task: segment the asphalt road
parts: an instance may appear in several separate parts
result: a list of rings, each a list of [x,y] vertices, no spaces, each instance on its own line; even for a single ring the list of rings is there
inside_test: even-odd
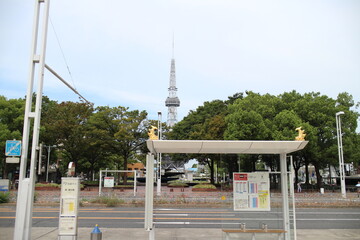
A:
[[[264,223],[268,225],[268,228],[282,228],[282,214],[281,209],[273,209],[269,212],[235,212],[230,209],[212,209],[199,208],[195,209],[155,209],[154,214],[154,221],[157,228],[226,228],[239,227],[239,223],[245,223],[247,228],[259,228]],[[297,225],[298,229],[360,229],[360,208],[319,208],[317,209],[296,209]],[[100,227],[108,228],[143,228],[144,224],[144,208],[80,208],[78,221],[79,227],[91,227],[98,223]],[[33,215],[33,227],[58,227],[59,208],[45,208],[35,207]],[[0,227],[13,227],[15,222],[15,207],[0,207]]]

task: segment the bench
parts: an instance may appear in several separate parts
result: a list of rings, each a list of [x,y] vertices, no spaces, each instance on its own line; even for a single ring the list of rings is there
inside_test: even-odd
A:
[[[284,233],[286,233],[286,231],[279,229],[222,229],[222,231],[226,233],[226,240],[230,240],[230,234],[233,233],[251,233],[252,235],[252,240],[256,240],[255,235],[256,234],[273,233],[278,234],[278,239],[281,240],[281,235]]]

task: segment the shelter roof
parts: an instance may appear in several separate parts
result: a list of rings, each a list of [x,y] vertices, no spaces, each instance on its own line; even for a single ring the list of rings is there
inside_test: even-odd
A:
[[[187,153],[210,154],[280,154],[286,154],[297,151],[301,150],[307,145],[308,141],[231,141],[209,140],[147,140],[147,146],[151,153]]]

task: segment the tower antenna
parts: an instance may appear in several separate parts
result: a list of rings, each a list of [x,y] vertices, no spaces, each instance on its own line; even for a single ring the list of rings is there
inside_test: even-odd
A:
[[[173,31],[173,35],[172,48],[172,57],[174,60],[174,33]]]
[[[172,50],[172,54],[170,74],[170,81],[168,90],[169,94],[165,102],[165,106],[168,107],[167,125],[170,127],[173,127],[177,121],[177,109],[180,105],[180,101],[177,95],[176,81],[175,70],[174,48],[174,33],[173,35]]]

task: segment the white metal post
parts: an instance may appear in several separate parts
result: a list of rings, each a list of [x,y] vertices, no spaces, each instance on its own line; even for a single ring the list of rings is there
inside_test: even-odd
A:
[[[42,161],[42,155],[43,145],[41,142],[39,148],[38,163],[38,175],[41,175],[41,169],[42,165],[41,167]]]
[[[290,240],[290,228],[289,209],[289,203],[288,196],[289,192],[288,189],[287,170],[287,162],[286,155],[287,154],[284,153],[280,154],[280,159],[281,179],[281,188],[283,204],[283,227],[285,231],[284,236],[284,240]]]
[[[137,172],[138,171],[134,170],[134,196],[136,196],[137,186]]]
[[[99,196],[101,196],[102,184],[102,174],[103,170],[100,170],[100,172],[99,176],[100,174],[99,179]]]
[[[161,194],[161,153],[158,153],[157,156],[157,196],[160,196]],[[161,139],[162,130],[161,117],[162,116],[161,112],[158,112],[158,137],[160,141]]]
[[[46,182],[50,182],[48,180],[49,168],[49,164],[50,156],[51,148],[57,147],[55,146],[57,145],[49,146],[44,145],[44,147],[47,147],[48,154],[47,161],[46,177]]]
[[[290,187],[290,194],[292,199],[293,217],[293,230],[294,240],[297,240],[297,233],[296,216],[296,209],[295,202],[294,185],[294,172],[293,161],[293,157],[294,156],[290,155],[290,177],[289,181]]]
[[[342,115],[345,113],[341,111],[336,113],[336,120],[337,136],[338,146],[339,164],[339,171],[341,187],[341,193],[343,198],[346,198],[346,194],[345,177],[344,161],[343,154],[342,136],[341,125],[341,120],[340,115]]]
[[[19,177],[19,184],[14,233],[14,240],[31,239],[32,213],[34,194],[35,177],[36,153],[38,145],[40,125],[42,98],[44,72],[46,49],[46,45],[48,24],[49,8],[50,0],[36,0],[35,3],[34,20],[32,40],[32,47],[30,59],[30,69],[27,93],[24,119],[22,156],[21,159]],[[34,118],[33,131],[32,146],[30,166],[30,175],[28,179],[26,178],[30,128],[31,122],[31,118]],[[34,79],[36,64],[39,64],[36,95],[35,112],[32,112],[32,98],[34,83]],[[42,32],[40,48],[40,54],[37,54],[37,41],[39,33],[38,31],[39,27],[40,10],[42,2],[44,3],[42,16],[43,20],[42,25]]]
[[[146,166],[146,182],[145,203],[145,222],[144,226],[146,231],[149,231],[149,240],[150,240],[154,239],[153,224],[153,206],[154,176],[154,155],[150,153],[148,153],[146,159],[147,157]]]

